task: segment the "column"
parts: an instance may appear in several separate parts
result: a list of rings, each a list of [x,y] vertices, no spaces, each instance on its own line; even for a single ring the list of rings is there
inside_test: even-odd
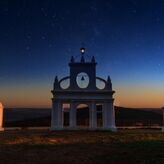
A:
[[[3,131],[4,130],[3,125],[3,106],[0,102],[0,131]]]
[[[104,124],[103,123],[103,128],[107,130],[110,129],[108,130],[116,131],[115,120],[115,112],[113,106],[113,100],[108,100],[110,101],[106,101],[104,104],[103,115],[103,120],[104,118],[103,122]]]
[[[52,107],[53,105],[52,110],[51,118],[52,116],[51,121],[51,129],[54,130],[61,130],[63,128],[62,113],[62,105],[61,101],[57,100],[52,100]]]
[[[62,103],[63,102],[59,101],[58,108],[58,127],[59,129],[63,129],[63,114]]]
[[[93,130],[97,128],[97,116],[96,103],[93,101],[92,101],[89,107],[90,115],[89,113],[89,117],[90,127],[89,125],[90,129],[94,129]]]
[[[112,121],[111,120],[112,130],[115,131],[117,130],[115,123],[115,110],[113,104],[114,100],[113,98],[110,104],[111,112],[111,117],[112,117],[111,119]]]
[[[75,102],[72,101],[70,105],[70,115],[69,124],[70,128],[74,128],[72,129],[76,128],[76,113]]]
[[[106,117],[107,113],[106,115],[106,107],[107,109],[106,104],[105,102],[102,107],[102,116],[103,122],[102,120],[103,124],[103,129],[105,129],[107,125],[107,124],[106,121],[107,123],[106,119],[107,121]]]

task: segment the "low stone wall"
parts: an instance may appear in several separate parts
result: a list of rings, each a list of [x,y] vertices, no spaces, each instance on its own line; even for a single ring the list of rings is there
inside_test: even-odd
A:
[[[0,104],[0,131],[4,130],[3,129],[3,106],[1,102]]]

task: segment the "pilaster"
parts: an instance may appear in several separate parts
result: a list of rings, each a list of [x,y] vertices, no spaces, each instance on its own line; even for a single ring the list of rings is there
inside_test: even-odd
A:
[[[116,131],[115,120],[115,114],[113,106],[113,100],[108,100],[110,101],[106,101],[104,104],[103,113],[103,127],[105,130],[109,130],[107,129],[114,131]]]
[[[61,101],[60,101],[56,99],[54,100],[52,100],[52,107],[53,105],[52,112],[51,125],[51,129],[54,130],[61,130],[63,128],[62,113],[62,105]]]
[[[90,110],[89,108],[90,112],[89,117],[90,123],[89,127],[91,127],[89,128],[93,130],[97,128],[97,114],[96,105],[95,101],[92,101],[90,104]]]
[[[74,128],[72,129],[76,128],[76,113],[75,102],[72,101],[70,105],[70,117],[69,122],[70,120],[69,124],[70,128]]]

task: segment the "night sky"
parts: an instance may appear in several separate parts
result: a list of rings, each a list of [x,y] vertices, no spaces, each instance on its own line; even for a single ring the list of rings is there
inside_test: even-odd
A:
[[[115,105],[130,107],[159,107],[164,106],[164,0],[0,0],[0,95],[0,101],[7,107],[51,107],[51,91],[55,75],[57,75],[61,78],[68,75],[69,71],[68,63],[71,56],[80,57],[80,47],[85,45],[86,51],[86,59],[89,60],[93,54],[98,62],[97,69],[97,75],[106,79],[109,74],[112,80],[114,90],[116,91],[115,96]]]

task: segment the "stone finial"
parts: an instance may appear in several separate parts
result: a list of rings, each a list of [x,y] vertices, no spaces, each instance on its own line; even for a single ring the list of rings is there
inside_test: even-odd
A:
[[[75,61],[73,56],[71,56],[71,63],[75,63],[73,62]]]
[[[54,89],[58,89],[59,87],[59,83],[58,78],[59,77],[55,76],[54,85]]]
[[[110,83],[111,83],[111,79],[109,75],[107,78],[107,82]]]
[[[110,76],[108,76],[107,79],[107,89],[108,89],[112,90],[112,85]]]
[[[95,57],[93,55],[91,61],[93,63],[95,63]]]
[[[58,76],[55,76],[55,82],[58,82]]]

